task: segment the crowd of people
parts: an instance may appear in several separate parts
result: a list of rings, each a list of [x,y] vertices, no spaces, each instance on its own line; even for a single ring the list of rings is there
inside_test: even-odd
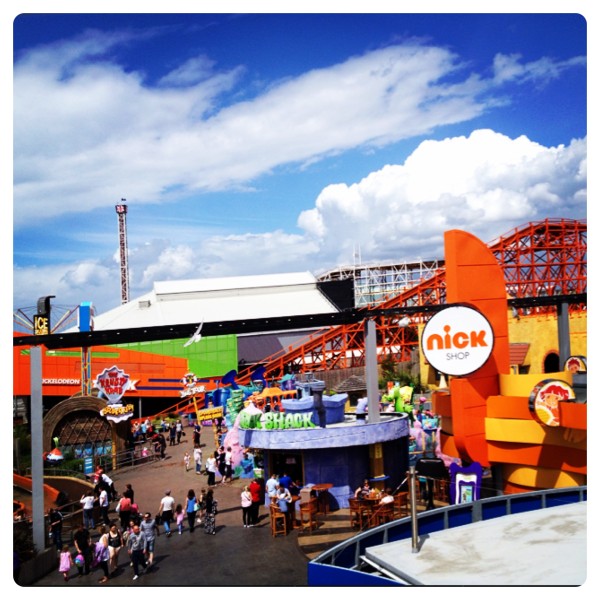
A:
[[[200,492],[196,493],[193,484],[185,495],[176,499],[168,488],[153,510],[143,510],[137,503],[132,485],[127,483],[119,494],[110,476],[100,467],[91,478],[95,487],[82,495],[80,501],[82,511],[81,521],[73,535],[73,548],[65,544],[62,535],[62,516],[58,510],[51,509],[48,516],[51,536],[59,554],[59,572],[66,583],[72,576],[81,577],[98,574],[98,582],[102,584],[116,577],[126,576],[127,564],[130,569],[130,577],[134,580],[153,569],[157,539],[162,533],[167,539],[174,535],[193,534],[198,528],[208,535],[216,535],[217,529],[218,501],[215,497],[215,487],[229,484],[234,479],[232,447],[222,445],[208,456],[204,465],[200,440],[200,426],[194,429],[194,447],[192,453],[181,451],[179,460],[183,462],[183,477],[193,480],[195,475],[206,475],[206,485],[199,484]],[[242,527],[249,528],[259,525],[260,507],[265,498],[265,480],[250,477],[240,494]],[[271,476],[266,487],[268,495],[267,504],[276,503],[290,520],[294,517],[291,508],[292,496],[298,494],[302,485],[285,474]],[[139,435],[145,435],[147,439],[155,439],[163,433],[139,425]],[[128,555],[127,563],[120,558],[123,552]],[[175,445],[179,442],[175,423]]]
[[[126,484],[122,494],[118,493],[111,478],[99,467],[90,479],[95,486],[81,496],[82,519],[73,535],[73,549],[63,543],[62,533],[63,517],[59,510],[51,508],[48,515],[50,535],[59,555],[59,572],[67,583],[73,572],[80,578],[97,570],[101,571],[100,584],[120,574],[119,555],[124,548],[128,552],[133,581],[153,567],[156,540],[162,531],[168,539],[175,530],[180,535],[186,530],[192,533],[200,526],[206,534],[215,535],[218,504],[213,488],[218,484],[230,483],[233,478],[232,448],[222,446],[211,455],[203,466],[201,443],[201,426],[196,424],[193,430],[194,449],[191,455],[188,450],[182,455],[186,473],[189,469],[193,458],[195,474],[206,474],[207,486],[198,494],[191,488],[181,502],[176,502],[170,490],[166,490],[153,517],[152,512],[142,512],[136,501],[132,484]],[[132,432],[136,441],[153,441],[156,446],[155,451],[163,455],[167,445],[165,435],[169,437],[170,445],[179,445],[185,435],[180,419],[170,424],[163,422],[159,431],[155,431],[148,420],[132,425]],[[247,519],[248,527],[257,523],[261,487],[254,480],[248,488],[252,488],[252,499]],[[111,519],[109,513],[112,504],[116,516]],[[97,542],[92,541],[92,534],[98,534]],[[215,481],[218,473],[220,480]]]
[[[135,501],[135,495],[131,484],[127,484],[123,494],[111,499],[116,500],[115,511],[119,517],[110,520],[102,510],[102,520],[96,524],[93,518],[94,505],[105,490],[99,489],[98,493],[91,492],[82,496],[81,503],[83,508],[82,519],[73,535],[73,548],[63,543],[62,534],[63,517],[59,510],[51,508],[48,515],[50,532],[53,542],[59,553],[58,571],[67,583],[74,571],[79,578],[88,575],[100,569],[102,575],[98,581],[104,583],[120,574],[119,556],[123,548],[128,553],[133,580],[137,580],[141,574],[148,572],[153,568],[156,541],[162,531],[167,537],[171,537],[174,528],[181,535],[186,528],[191,534],[200,525],[206,534],[215,535],[218,504],[212,489],[202,489],[198,495],[190,488],[182,503],[177,503],[170,490],[166,490],[154,516],[150,511],[142,512]],[[99,533],[98,538],[94,543],[92,533]]]
[[[294,498],[298,498],[303,485],[301,482],[294,480],[285,472],[280,476],[276,473],[271,474],[265,484],[266,494],[268,499],[269,505],[276,505],[281,512],[285,514],[286,522],[286,528],[289,532],[292,528],[292,521],[295,517],[295,503]]]
[[[161,460],[165,460],[167,447],[175,446],[182,443],[182,439],[186,434],[182,421],[179,419],[168,421],[164,418],[157,424],[153,424],[149,418],[142,421],[135,421],[131,428],[130,447],[134,448],[138,445],[144,445],[141,451],[141,458],[149,456],[152,450]],[[200,434],[201,428],[199,424],[196,424],[194,430],[194,446],[200,446]],[[149,444],[147,448],[145,444]]]

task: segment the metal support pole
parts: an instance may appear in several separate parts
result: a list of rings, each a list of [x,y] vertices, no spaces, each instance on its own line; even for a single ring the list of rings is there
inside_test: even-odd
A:
[[[368,423],[380,423],[379,397],[377,359],[376,325],[374,320],[368,318],[365,322],[365,349],[366,371],[366,379],[368,403]]]
[[[418,542],[418,528],[417,513],[416,490],[416,472],[414,466],[409,466],[409,492],[411,515],[412,548],[412,553],[419,553]]]
[[[81,392],[83,396],[90,396],[92,392],[91,367],[91,351],[89,347],[82,347],[81,352]]]
[[[558,341],[559,349],[559,370],[564,370],[567,360],[571,355],[569,317],[569,307],[568,303],[564,302],[557,306]]]
[[[33,542],[37,551],[42,552],[45,548],[45,527],[43,477],[43,418],[42,395],[42,369],[41,348],[33,345],[30,350],[30,377],[31,399],[31,464],[32,486],[32,520]]]

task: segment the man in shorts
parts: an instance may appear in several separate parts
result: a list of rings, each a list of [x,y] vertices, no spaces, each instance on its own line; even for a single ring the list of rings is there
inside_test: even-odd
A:
[[[155,520],[149,512],[146,512],[143,519],[140,524],[140,531],[145,534],[148,569],[151,569],[153,563],[155,540],[159,533],[159,529]]]

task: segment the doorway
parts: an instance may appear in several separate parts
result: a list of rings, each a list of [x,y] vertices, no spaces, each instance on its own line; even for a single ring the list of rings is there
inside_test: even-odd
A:
[[[558,354],[554,352],[550,352],[544,359],[544,373],[552,373],[560,371],[559,358]]]
[[[285,473],[291,477],[293,481],[297,481],[304,482],[303,458],[301,452],[285,451],[270,452],[270,469],[269,474],[277,474],[280,476]]]

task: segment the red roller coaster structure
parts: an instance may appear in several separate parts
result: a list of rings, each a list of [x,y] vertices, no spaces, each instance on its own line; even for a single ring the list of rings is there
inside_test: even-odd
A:
[[[521,226],[491,242],[488,246],[504,269],[507,296],[511,298],[525,298],[587,293],[587,220],[547,219]],[[264,359],[265,377],[276,378],[289,371],[300,373],[365,366],[363,322],[318,330],[296,345]],[[411,314],[411,326],[403,327],[399,322],[402,315],[380,316],[376,322],[378,346],[381,350],[380,358],[391,357],[398,362],[414,360],[414,352],[418,347],[418,334],[415,325],[428,319],[427,312]],[[413,308],[444,304],[446,300],[445,268],[440,268],[434,275],[402,293],[378,305],[381,309]],[[556,312],[555,306],[549,305],[518,310],[542,312]],[[238,382],[249,383],[251,368],[238,373]],[[569,310],[586,310],[585,306],[571,306]]]

